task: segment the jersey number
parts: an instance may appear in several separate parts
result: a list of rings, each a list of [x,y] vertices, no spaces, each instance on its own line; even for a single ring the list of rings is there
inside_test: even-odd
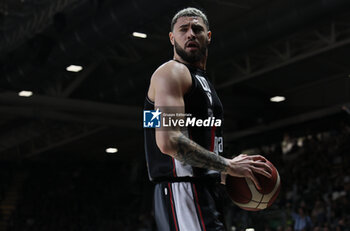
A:
[[[221,137],[216,137],[215,135],[214,149],[214,153],[218,154],[223,152],[223,138]]]

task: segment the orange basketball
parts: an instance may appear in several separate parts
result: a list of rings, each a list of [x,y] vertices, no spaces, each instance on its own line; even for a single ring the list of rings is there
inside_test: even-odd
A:
[[[271,162],[267,161],[266,163],[272,168],[272,177],[268,178],[260,174],[255,174],[256,178],[257,178],[262,189],[258,190],[250,179],[246,178],[235,177],[228,175],[226,179],[226,189],[230,197],[234,203],[243,209],[251,211],[256,211],[264,209],[272,205],[279,193],[281,185],[281,182],[279,174],[277,170]]]

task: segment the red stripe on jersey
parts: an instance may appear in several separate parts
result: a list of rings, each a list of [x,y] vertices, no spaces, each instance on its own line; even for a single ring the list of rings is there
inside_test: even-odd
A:
[[[213,153],[214,149],[215,137],[215,132],[216,128],[214,125],[211,130],[211,140],[210,151],[212,151]]]
[[[195,197],[197,207],[199,214],[199,215],[203,229],[203,231],[207,231],[206,230],[203,217],[202,216],[201,208],[200,207],[198,197],[196,188],[194,184],[192,184],[193,186]]]
[[[175,211],[174,206],[172,195],[171,185],[169,182],[168,184],[170,195],[170,199],[172,211],[174,222],[176,231],[178,231],[178,227],[176,219]]]

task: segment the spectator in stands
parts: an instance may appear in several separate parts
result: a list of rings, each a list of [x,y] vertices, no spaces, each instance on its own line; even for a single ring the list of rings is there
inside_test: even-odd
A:
[[[312,220],[314,224],[322,224],[325,220],[325,209],[322,201],[321,200],[317,200],[311,214]]]
[[[294,231],[306,231],[311,230],[311,229],[313,225],[310,217],[305,213],[305,209],[303,207],[299,207],[298,212],[299,213],[292,213],[293,221],[294,219]]]

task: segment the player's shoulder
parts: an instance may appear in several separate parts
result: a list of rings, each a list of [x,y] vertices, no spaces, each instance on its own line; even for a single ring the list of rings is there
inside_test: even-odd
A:
[[[157,68],[155,72],[154,72],[152,76],[152,80],[172,81],[181,82],[187,82],[192,79],[191,78],[189,70],[185,65],[176,61],[172,60],[166,62]]]
[[[148,94],[149,99],[154,100],[156,90],[165,91],[169,93],[175,91],[180,91],[183,95],[190,90],[192,84],[192,80],[190,72],[187,67],[183,64],[176,61],[171,60],[161,65],[157,69],[153,74],[151,78]]]

